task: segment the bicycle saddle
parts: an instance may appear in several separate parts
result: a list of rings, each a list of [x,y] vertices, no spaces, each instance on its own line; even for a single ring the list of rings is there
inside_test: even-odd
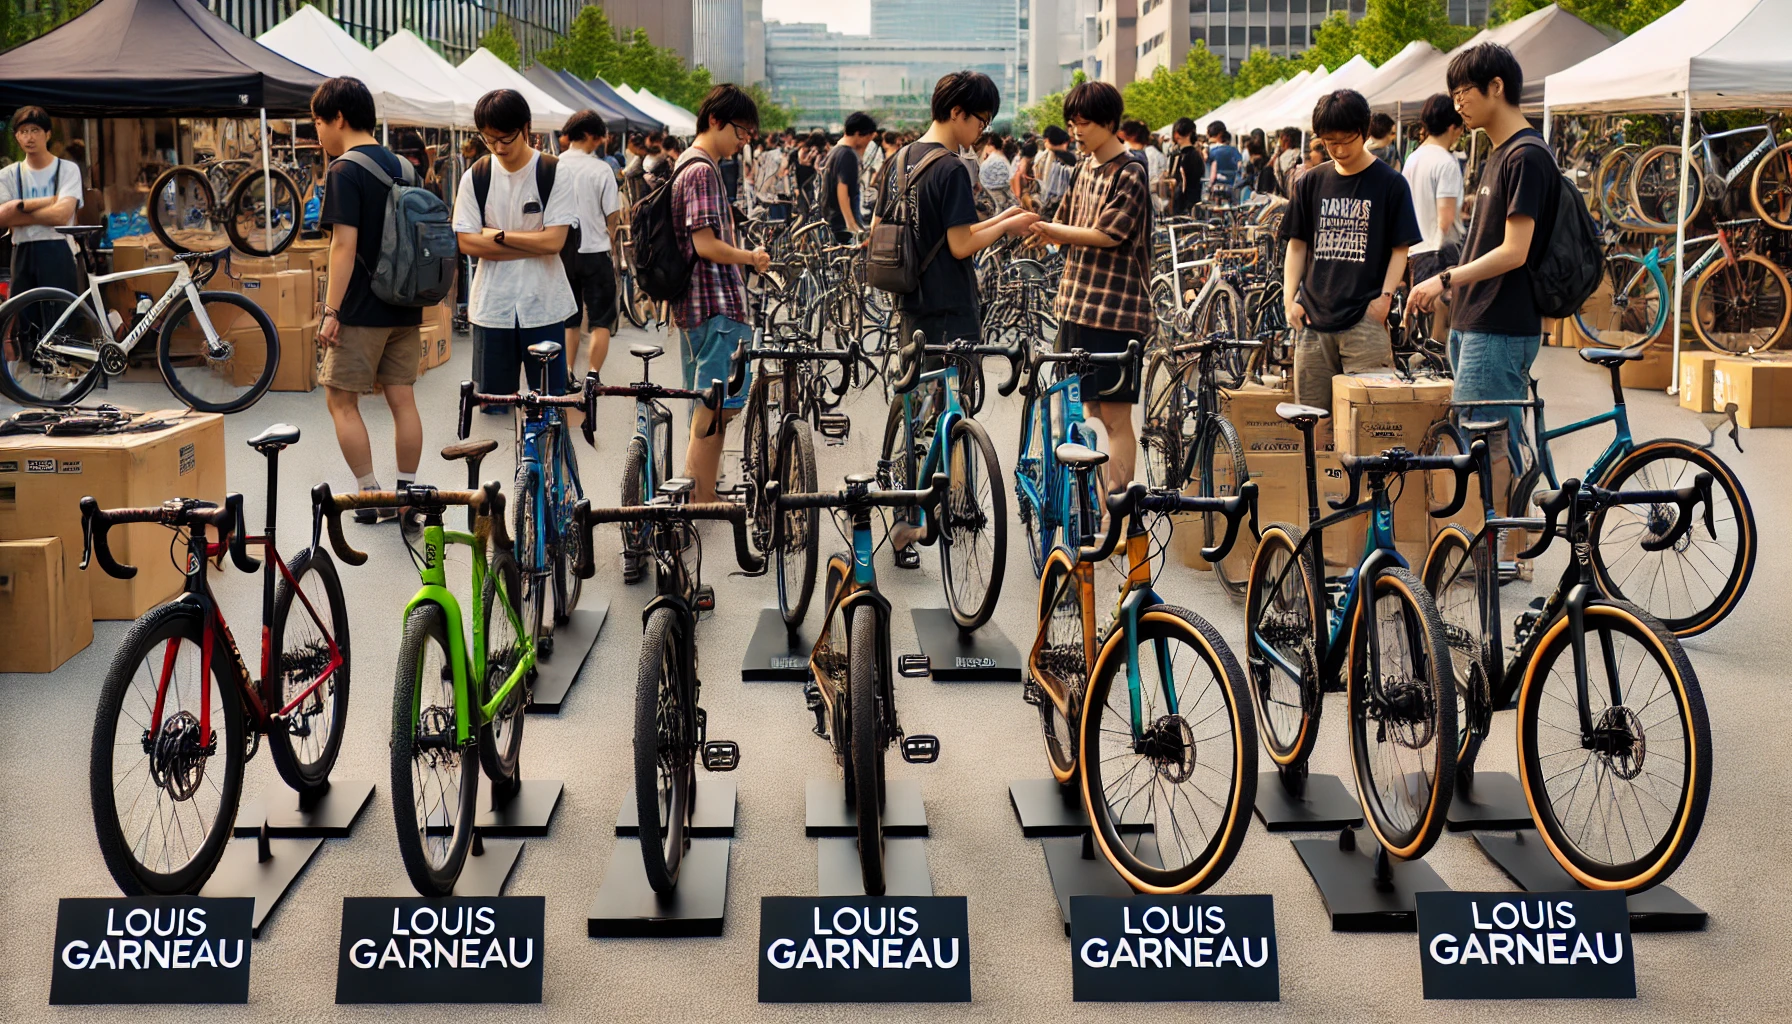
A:
[[[270,426],[254,437],[247,441],[247,445],[264,455],[282,450],[299,441],[301,433],[298,427],[284,423],[277,423]]]
[[[661,483],[658,489],[658,495],[668,497],[673,497],[687,494],[694,489],[694,480],[690,478],[671,478]]]
[[[649,361],[664,353],[663,347],[655,345],[637,344],[630,346],[629,352],[633,357]]]
[[[54,230],[66,236],[72,237],[84,245],[103,236],[108,229],[106,225],[67,225],[65,226],[55,226]]]
[[[1503,418],[1475,421],[1465,421],[1460,424],[1461,430],[1472,437],[1491,434],[1497,431],[1510,428],[1509,421]]]
[[[498,448],[498,441],[493,439],[470,439],[446,445],[441,451],[441,456],[448,460],[472,458],[481,458]]]
[[[564,347],[560,342],[548,341],[542,341],[529,346],[527,350],[531,356],[542,362],[548,362],[560,355]]]
[[[1101,465],[1109,459],[1108,454],[1076,443],[1066,442],[1056,446],[1053,453],[1059,462],[1075,467],[1091,467]]]
[[[1590,348],[1579,349],[1580,358],[1595,365],[1610,366],[1623,362],[1641,359],[1644,353],[1641,346],[1618,349]]]
[[[872,484],[876,482],[876,475],[872,473],[855,473],[845,477],[846,484]]]
[[[1296,403],[1277,403],[1276,412],[1279,417],[1300,427],[1304,423],[1310,426],[1321,420],[1329,418],[1331,414],[1328,410]]]

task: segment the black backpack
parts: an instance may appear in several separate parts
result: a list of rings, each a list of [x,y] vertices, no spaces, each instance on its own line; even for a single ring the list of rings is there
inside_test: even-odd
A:
[[[678,177],[691,167],[707,164],[721,182],[720,170],[711,159],[699,153],[679,167],[635,206],[631,219],[630,261],[633,267],[637,287],[655,300],[670,301],[680,299],[688,289],[695,261],[685,257],[679,244],[676,220],[673,214],[672,194]]]
[[[916,293],[922,275],[946,242],[945,233],[923,257],[920,250],[917,196],[921,176],[933,164],[952,154],[943,147],[929,153],[911,170],[905,165],[908,147],[904,146],[885,166],[895,168],[894,175],[887,172],[879,195],[877,224],[871,229],[869,250],[866,259],[867,282],[873,287],[898,296]]]
[[[1544,246],[1529,268],[1533,299],[1541,316],[1549,318],[1563,318],[1575,315],[1598,288],[1603,272],[1605,255],[1599,232],[1578,189],[1566,175],[1560,175],[1552,221]],[[1525,135],[1518,140],[1520,144],[1534,146],[1549,154],[1553,167],[1555,158],[1541,138]]]
[[[557,178],[557,157],[542,152],[536,164],[535,177],[544,215]],[[474,190],[482,225],[484,222],[486,202],[489,194],[491,181],[491,155],[479,157],[471,168]],[[579,250],[581,239],[580,225],[575,224],[568,227],[567,235],[561,251],[562,262],[570,268]]]

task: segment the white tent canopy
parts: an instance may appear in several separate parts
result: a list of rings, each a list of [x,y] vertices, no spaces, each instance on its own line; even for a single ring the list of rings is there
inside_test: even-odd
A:
[[[1310,132],[1313,107],[1320,97],[1337,90],[1356,88],[1358,84],[1374,74],[1377,68],[1359,53],[1335,71],[1323,78],[1316,76],[1284,97],[1252,114],[1252,119],[1247,128],[1262,127],[1267,133],[1288,126],[1296,127],[1303,132]]]
[[[1275,106],[1283,100],[1304,88],[1310,83],[1325,80],[1331,73],[1322,65],[1315,69],[1302,71],[1279,85],[1267,87],[1248,97],[1218,119],[1225,121],[1235,137],[1241,128],[1246,129],[1257,125],[1256,116],[1258,112]]]
[[[694,136],[698,131],[694,114],[661,98],[645,89],[637,91],[625,84],[614,86],[618,94],[649,116],[659,118],[666,126],[668,131],[675,135]]]
[[[412,81],[404,73],[348,35],[345,30],[313,6],[307,4],[257,38],[257,42],[303,66],[328,77],[351,76],[361,80],[372,91],[379,117],[394,124],[442,127],[456,123],[457,107],[452,101]]]
[[[1545,104],[1552,112],[1680,112],[1690,99],[1692,109],[1732,109],[1781,106],[1792,102],[1792,56],[1786,43],[1792,38],[1792,3],[1785,0],[1687,0],[1635,34],[1572,67],[1546,77]]]
[[[1381,65],[1377,70],[1354,87],[1373,104],[1377,93],[1398,81],[1419,68],[1437,64],[1441,80],[1441,70],[1445,65],[1438,62],[1444,59],[1443,53],[1426,40],[1412,40],[1398,53]]]
[[[473,127],[473,110],[478,99],[486,90],[466,76],[432,49],[423,40],[407,29],[400,29],[375,48],[373,53],[384,60],[421,90],[449,99],[454,107],[455,125],[463,127]]]
[[[1432,95],[1446,92],[1446,74],[1449,62],[1458,53],[1485,42],[1496,42],[1513,50],[1525,73],[1525,89],[1521,104],[1527,114],[1538,114],[1544,106],[1543,85],[1545,77],[1577,64],[1611,46],[1611,38],[1579,18],[1553,4],[1511,22],[1482,31],[1447,54],[1435,54],[1414,63],[1410,70],[1394,79],[1380,79],[1364,92],[1372,108],[1386,112],[1403,111],[1417,112]]]
[[[517,91],[528,101],[536,130],[551,133],[575,113],[554,99],[484,47],[480,47],[458,66],[460,72],[481,86],[483,90],[510,89]]]

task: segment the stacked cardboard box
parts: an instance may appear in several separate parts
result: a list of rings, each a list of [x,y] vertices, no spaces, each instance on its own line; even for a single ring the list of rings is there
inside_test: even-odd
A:
[[[93,641],[93,624],[88,573],[78,570],[78,556],[65,559],[64,540],[56,536],[0,542],[0,622],[7,623],[6,641],[0,644],[0,672],[51,672]]]
[[[1446,380],[1419,380],[1409,383],[1392,374],[1339,375],[1333,378],[1334,416],[1338,452],[1368,457],[1398,446],[1420,453],[1432,424],[1448,416],[1453,383]],[[1402,481],[1389,482],[1395,498],[1393,525],[1397,549],[1415,566],[1423,560],[1433,530],[1424,476],[1415,474]],[[1353,564],[1365,543],[1368,519],[1360,515],[1339,526],[1337,532],[1345,542],[1340,561],[1334,561],[1333,545],[1327,541],[1327,559],[1335,564]],[[1367,480],[1359,497],[1367,499]]]
[[[1671,341],[1658,341],[1645,348],[1640,359],[1622,363],[1620,367],[1620,382],[1623,387],[1651,390],[1665,390],[1672,384],[1675,366]]]
[[[1792,426],[1792,361],[1759,357],[1720,357],[1714,362],[1712,372],[1712,408],[1722,408],[1729,403],[1736,402],[1738,423],[1745,428]]]
[[[1683,350],[1680,355],[1679,405],[1698,413],[1715,411],[1713,388],[1714,381],[1713,372],[1716,362],[1720,356],[1716,353],[1705,350]]]

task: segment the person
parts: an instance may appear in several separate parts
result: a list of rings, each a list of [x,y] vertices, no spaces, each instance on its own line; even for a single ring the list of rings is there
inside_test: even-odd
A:
[[[1039,211],[1042,217],[1050,218],[1063,198],[1068,193],[1076,161],[1075,157],[1070,151],[1070,137],[1063,127],[1053,125],[1046,128],[1043,134],[1046,147],[1046,170],[1041,176]]]
[[[978,180],[994,213],[999,213],[1015,205],[1012,189],[1012,166],[1003,151],[1003,141],[1000,135],[986,132],[977,143],[979,158]]]
[[[1239,169],[1243,159],[1241,152],[1231,144],[1231,136],[1224,121],[1215,120],[1208,125],[1209,144],[1207,154],[1209,190],[1218,193],[1218,202],[1229,205],[1233,200],[1233,189],[1239,182]]]
[[[1332,376],[1392,368],[1393,356],[1387,319],[1395,291],[1403,278],[1408,248],[1421,239],[1406,180],[1366,151],[1371,109],[1362,94],[1345,88],[1320,97],[1314,108],[1312,126],[1334,161],[1306,172],[1296,184],[1279,232],[1287,244],[1284,268],[1284,302],[1288,325],[1294,329],[1294,389],[1296,402],[1324,409],[1332,408]]]
[[[55,230],[56,226],[73,225],[82,200],[82,181],[79,167],[69,160],[53,156],[50,151],[52,120],[44,108],[29,104],[14,112],[11,123],[15,139],[23,153],[23,159],[0,170],[0,227],[12,230],[12,296],[34,287],[56,287],[78,294],[83,291],[75,256],[75,243]]]
[[[1289,196],[1292,197],[1294,189],[1300,179],[1306,174],[1330,161],[1330,157],[1323,141],[1316,137],[1308,145],[1306,159],[1290,173]]]
[[[570,189],[579,233],[579,249],[565,261],[576,309],[565,322],[565,353],[568,365],[576,367],[581,338],[581,321],[590,334],[589,369],[602,374],[618,312],[616,279],[611,242],[622,221],[622,210],[613,168],[596,155],[607,138],[607,127],[600,114],[586,108],[569,117],[563,130],[570,143],[560,156],[555,189]]]
[[[1395,120],[1389,115],[1378,111],[1372,116],[1368,148],[1371,155],[1397,171],[1402,170],[1402,162],[1398,151]]]
[[[1027,141],[1018,145],[1013,165],[1012,189],[1015,195],[1017,204],[1030,211],[1034,208],[1036,201],[1037,180],[1035,176],[1035,163],[1038,152],[1038,143],[1031,141]]]
[[[413,390],[421,365],[421,308],[390,305],[372,292],[371,271],[378,263],[391,188],[356,160],[370,159],[393,181],[403,181],[402,158],[380,145],[373,134],[377,121],[375,103],[367,85],[350,76],[325,80],[314,92],[309,105],[319,144],[330,159],[319,223],[330,232],[329,275],[316,342],[324,352],[319,378],[341,452],[360,490],[379,490],[368,429],[360,413],[360,398],[380,387],[393,420],[397,488],[414,482],[422,451],[423,432]],[[355,521],[369,524],[398,518],[398,508],[356,509]]]
[[[876,138],[881,156],[872,184],[871,193],[875,205],[875,197],[880,193],[890,165],[890,159],[903,144],[899,133],[893,129],[880,132]]]
[[[1171,212],[1177,216],[1189,216],[1201,199],[1201,184],[1205,175],[1205,158],[1195,143],[1196,125],[1192,119],[1183,116],[1173,124],[1172,135],[1177,147],[1172,171],[1173,189],[1171,200]]]
[[[1274,159],[1278,195],[1285,197],[1291,195],[1293,173],[1302,161],[1301,139],[1302,133],[1298,128],[1284,127],[1278,134],[1278,150]]]
[[[1121,122],[1121,135],[1133,157],[1144,160],[1153,192],[1153,209],[1160,213],[1167,208],[1167,200],[1160,201],[1158,182],[1168,182],[1168,158],[1157,148],[1155,140],[1145,122],[1135,119]]]
[[[578,217],[574,187],[555,187],[544,196],[537,164],[546,157],[530,144],[532,115],[527,100],[515,90],[499,89],[485,93],[475,105],[475,125],[492,153],[488,162],[489,188],[482,211],[475,185],[478,164],[464,171],[457,192],[453,223],[462,253],[477,259],[468,302],[468,316],[474,328],[475,378],[482,392],[504,394],[517,390],[519,366],[524,370],[531,388],[551,394],[565,393],[567,377],[566,352],[548,365],[548,380],[541,379],[541,365],[526,353],[529,346],[544,341],[563,341],[563,326],[578,310],[560,255],[570,227]]]
[[[1464,133],[1463,122],[1448,94],[1435,94],[1425,102],[1420,118],[1426,139],[1410,155],[1401,171],[1410,188],[1422,238],[1409,255],[1411,281],[1420,283],[1455,265],[1459,254],[1458,216],[1463,190],[1462,169],[1452,150]],[[1435,332],[1446,328],[1447,307],[1440,306],[1432,324]]]
[[[792,174],[786,151],[787,140],[784,135],[774,134],[761,149],[754,162],[752,191],[755,200],[762,206],[788,202]]]
[[[806,196],[812,194],[812,185],[817,175],[817,160],[828,144],[826,135],[818,130],[805,137],[798,147],[795,174],[798,189]]]
[[[1052,222],[1034,225],[1036,236],[1065,248],[1066,260],[1054,308],[1061,325],[1056,344],[1059,352],[1075,348],[1098,353],[1124,352],[1131,341],[1149,339],[1154,325],[1148,289],[1152,237],[1149,177],[1145,166],[1129,158],[1118,134],[1124,100],[1111,83],[1097,81],[1078,84],[1066,95],[1062,111],[1084,154],[1068,199],[1059,205]],[[1132,482],[1138,445],[1132,421],[1139,388],[1139,365],[1105,366],[1082,382],[1086,409],[1105,425],[1109,443],[1108,490],[1122,491]]]
[[[1529,263],[1539,258],[1554,227],[1554,212],[1563,178],[1540,133],[1532,129],[1519,106],[1524,84],[1521,66],[1509,49],[1497,43],[1483,43],[1455,54],[1447,70],[1447,88],[1466,130],[1484,129],[1492,149],[1483,168],[1459,263],[1413,286],[1409,306],[1421,312],[1431,310],[1442,296],[1450,296],[1452,320],[1448,348],[1455,375],[1454,400],[1460,402],[1527,398],[1531,367],[1542,341],[1542,319],[1532,294]],[[1509,424],[1507,452],[1515,468],[1521,460],[1523,427],[1520,407],[1504,407]]]
[[[1254,137],[1246,140],[1245,149],[1249,161],[1242,170],[1242,182],[1252,190],[1253,194],[1274,195],[1276,186],[1274,168],[1261,142]]]
[[[713,86],[697,111],[698,134],[675,170],[671,198],[672,220],[681,251],[693,264],[687,292],[673,303],[673,318],[680,331],[684,387],[700,389],[728,378],[733,351],[752,334],[741,266],[751,266],[761,274],[769,268],[770,256],[761,249],[747,251],[736,246],[735,227],[715,162],[736,153],[759,121],[753,97],[731,83]],[[713,502],[725,427],[733,412],[745,405],[746,388],[725,400],[721,426],[707,437],[715,413],[700,405],[693,410],[684,473],[694,481],[693,502]]]
[[[645,162],[650,153],[647,148],[645,135],[639,132],[629,132],[624,146],[628,156],[622,174],[622,184],[626,199],[631,206],[646,194],[645,179]]]
[[[860,214],[861,158],[877,128],[873,118],[862,112],[855,112],[846,118],[844,134],[817,168],[822,178],[821,200],[823,210],[837,244],[847,244],[861,229]]]

